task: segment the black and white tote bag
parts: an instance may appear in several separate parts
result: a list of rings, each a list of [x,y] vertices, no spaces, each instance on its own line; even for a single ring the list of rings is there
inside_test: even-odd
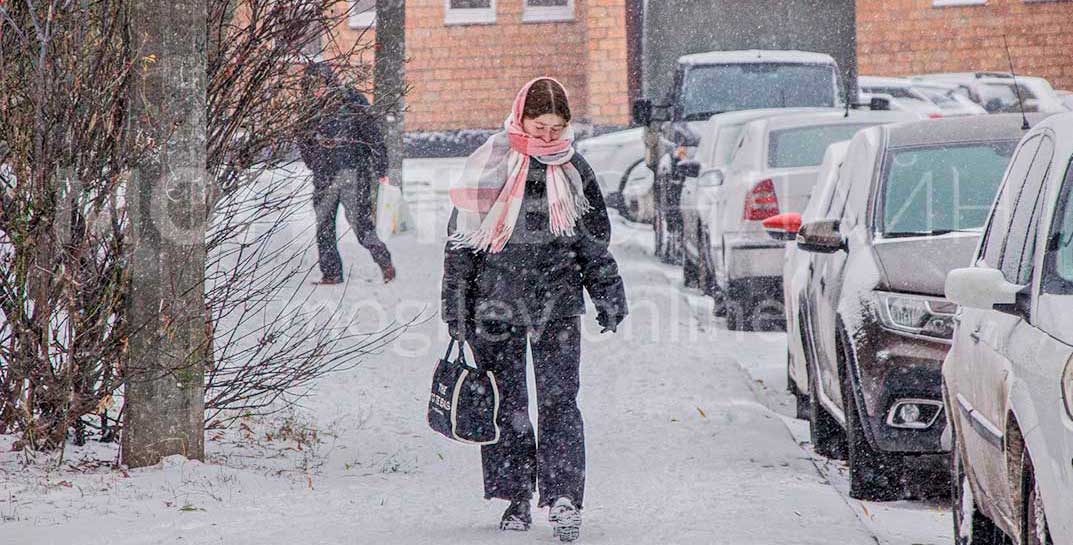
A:
[[[497,419],[500,400],[498,386],[493,372],[469,365],[464,354],[464,343],[458,343],[458,356],[452,359],[452,354],[456,341],[452,339],[443,358],[438,361],[433,380],[427,414],[428,423],[432,429],[448,438],[465,444],[486,445],[498,442],[500,435]]]

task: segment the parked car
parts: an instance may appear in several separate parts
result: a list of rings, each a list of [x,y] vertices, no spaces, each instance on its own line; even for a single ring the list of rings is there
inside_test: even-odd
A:
[[[924,117],[934,118],[943,117],[943,110],[929,99],[926,95],[913,88],[912,83],[909,79],[866,76],[861,76],[858,80],[859,93],[863,96],[872,96],[876,95],[889,96],[891,100],[891,109],[897,111],[905,111],[917,113]]]
[[[944,117],[950,117],[988,114],[987,110],[970,99],[964,94],[959,92],[956,85],[930,81],[912,81],[912,89],[923,95],[940,108]]]
[[[708,222],[711,218],[710,211],[720,187],[721,182],[744,125],[753,120],[787,114],[822,111],[837,111],[829,108],[776,108],[723,113],[713,116],[705,123],[700,131],[698,149],[693,158],[677,163],[678,175],[684,179],[679,206],[683,224],[683,277],[687,287],[699,287],[710,293],[713,286],[711,266]]]
[[[959,306],[952,347],[942,367],[944,402],[951,421],[953,497],[956,544],[990,545],[1008,542],[1035,545],[1073,545],[1073,337],[1073,135],[1073,113],[1056,115],[1036,125],[1022,141],[1008,170],[971,266],[953,270],[946,279],[946,296]]]
[[[760,222],[779,213],[802,211],[815,184],[819,167],[828,145],[849,138],[859,130],[879,124],[918,119],[915,115],[897,112],[851,111],[845,112],[821,112],[786,115],[755,120],[745,126],[709,214],[708,221],[714,283],[726,308],[727,328],[733,330],[750,330],[782,316],[781,295],[783,243],[769,239]]]
[[[835,196],[834,188],[845,162],[849,141],[833,143],[828,147],[818,173],[816,185],[804,210],[800,214],[791,212],[771,217],[762,223],[770,238],[785,241],[784,260],[782,276],[784,308],[787,336],[787,388],[796,399],[796,418],[809,419],[809,377],[806,362],[806,343],[801,321],[801,303],[808,281],[810,254],[797,247],[796,234],[801,224],[824,219],[828,214]]]
[[[611,193],[618,192],[622,181],[628,173],[629,167],[642,158],[644,153],[643,128],[638,127],[606,133],[578,141],[575,146],[576,151],[583,155],[596,174],[602,188],[609,201]]]
[[[815,449],[826,456],[848,456],[851,497],[887,501],[902,496],[911,478],[924,479],[948,461],[940,439],[946,422],[940,392],[940,365],[949,347],[956,305],[942,297],[946,272],[969,263],[983,224],[1013,150],[1023,133],[1020,115],[998,115],[935,120],[874,127],[861,131],[852,140],[834,189],[835,195],[826,218],[803,224],[797,234],[797,247],[812,253],[800,317],[807,347],[811,433]]]
[[[654,104],[651,98],[639,98],[633,105],[633,120],[638,125],[648,127],[645,155],[649,169],[656,173],[655,194],[657,217],[654,228],[656,254],[667,263],[680,259],[682,226],[678,205],[683,179],[676,175],[676,162],[692,158],[699,142],[698,134],[704,121],[719,113],[765,108],[792,107],[837,107],[841,105],[839,70],[834,58],[824,54],[796,51],[749,50],[745,51],[717,51],[686,55],[678,59],[672,84],[661,104]]]
[[[1068,111],[1049,82],[1043,78],[1017,75],[1000,72],[971,72],[969,73],[950,73],[921,75],[912,78],[919,81],[937,81],[956,85],[961,92],[991,113],[1020,113],[1022,101],[1025,112],[1035,112],[1054,113]]]

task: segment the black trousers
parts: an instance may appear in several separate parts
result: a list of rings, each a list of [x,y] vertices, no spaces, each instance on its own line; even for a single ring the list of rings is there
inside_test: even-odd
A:
[[[342,205],[347,220],[361,245],[370,251],[373,259],[382,270],[391,264],[391,256],[386,246],[377,236],[371,208],[370,181],[357,169],[343,169],[330,178],[314,178],[313,202],[317,224],[316,235],[320,270],[325,278],[342,278],[342,261],[338,250],[336,220],[339,206]]]
[[[529,500],[539,483],[540,507],[551,505],[558,497],[569,497],[580,508],[583,501],[585,478],[585,449],[582,417],[577,402],[580,356],[580,317],[574,316],[531,327],[495,322],[479,323],[472,343],[475,358],[482,367],[490,368],[495,374],[500,394],[499,426],[500,442],[482,447],[482,463],[486,499]],[[526,383],[526,352],[527,340],[531,343],[535,376],[539,427],[539,444],[536,440],[528,411],[528,399]]]

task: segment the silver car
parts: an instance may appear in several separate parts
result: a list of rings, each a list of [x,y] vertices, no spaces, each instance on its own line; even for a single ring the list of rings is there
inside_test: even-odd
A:
[[[971,267],[950,271],[945,284],[946,297],[960,306],[953,342],[942,369],[944,403],[952,426],[945,434],[953,452],[955,543],[979,545],[1011,542],[1035,545],[1073,545],[1073,299],[1073,113],[1055,115],[1038,124],[1022,140],[1007,171]]]
[[[766,316],[781,316],[783,242],[770,240],[760,222],[782,212],[802,212],[815,185],[819,168],[829,144],[850,138],[859,130],[878,125],[918,119],[916,115],[903,112],[850,111],[806,113],[759,119],[745,125],[712,208],[708,211],[713,276],[726,308],[727,328],[733,330],[747,330],[765,326]]]

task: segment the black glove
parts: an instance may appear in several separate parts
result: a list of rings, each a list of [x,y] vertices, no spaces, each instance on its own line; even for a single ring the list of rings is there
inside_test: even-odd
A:
[[[624,318],[626,316],[616,311],[609,311],[602,309],[600,309],[597,314],[596,320],[602,328],[601,333],[604,333],[608,331],[615,332],[618,326]]]

